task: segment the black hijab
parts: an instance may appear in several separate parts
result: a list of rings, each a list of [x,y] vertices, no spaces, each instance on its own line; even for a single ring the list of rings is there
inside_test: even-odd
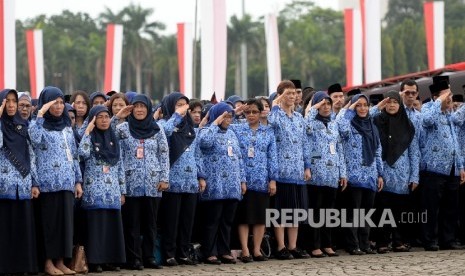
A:
[[[193,142],[195,138],[194,124],[188,112],[183,118],[180,124],[176,125],[177,129],[168,138],[170,149],[169,153],[170,155],[170,165],[172,166],[175,162]],[[185,99],[188,105],[189,103],[189,99],[181,93],[177,92],[173,92],[164,98],[161,105],[163,114],[163,118],[167,120],[175,113],[175,107],[177,102],[181,99]]]
[[[355,117],[351,121],[351,125],[359,132],[362,137],[362,148],[363,166],[371,166],[375,158],[377,148],[379,144],[379,136],[378,131],[376,127],[372,121],[369,112],[366,117],[361,117],[356,114]],[[360,97],[364,97],[369,104],[368,98],[364,94],[359,94],[354,96],[351,100],[351,104],[357,101]]]
[[[116,165],[120,158],[120,149],[118,140],[114,131],[111,127],[106,130],[100,130],[95,126],[90,134],[96,158],[98,160],[104,161],[112,166]],[[103,112],[110,114],[108,108],[103,105],[98,105],[91,108],[88,118],[90,122],[95,116],[97,116]]]
[[[379,115],[375,117],[374,122],[379,130],[379,134],[382,147],[382,159],[386,161],[390,167],[393,165],[409,146],[412,141],[415,134],[415,129],[406,112],[398,91],[390,91],[384,95],[399,102],[399,109],[397,113],[392,115],[383,110]]]
[[[146,139],[151,137],[158,133],[160,129],[153,117],[154,112],[152,109],[152,104],[149,98],[142,94],[138,94],[131,100],[131,105],[134,105],[136,103],[143,103],[147,108],[147,116],[142,120],[138,120],[133,116],[134,111],[129,115],[128,120],[129,130],[132,136],[136,139]]]
[[[48,110],[43,116],[44,120],[43,127],[48,130],[62,131],[66,127],[71,126],[71,121],[69,117],[68,113],[64,107],[62,115],[58,117],[53,116]],[[58,87],[46,86],[41,92],[39,98],[37,110],[40,110],[43,106],[45,104],[58,98],[61,98],[65,103],[63,93]]]
[[[1,127],[3,134],[3,150],[7,158],[14,167],[19,171],[23,178],[27,176],[30,172],[30,159],[29,150],[27,142],[29,138],[28,133],[28,121],[23,119],[17,110],[14,116],[9,116],[7,112],[7,108],[6,105],[1,117]],[[17,91],[12,89],[5,89],[0,92],[0,103],[2,103],[9,93],[14,93],[17,102],[18,100]]]
[[[326,91],[319,91],[315,93],[312,99],[311,105],[313,106],[314,105],[325,99],[328,99],[332,106],[332,100]],[[331,121],[331,115],[327,116],[323,116],[318,112],[316,116],[315,115],[315,119],[321,121],[327,128],[327,124]]]

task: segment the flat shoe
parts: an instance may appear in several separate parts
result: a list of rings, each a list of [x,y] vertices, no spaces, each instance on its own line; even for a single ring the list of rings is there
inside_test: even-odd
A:
[[[339,254],[335,252],[331,252],[331,253],[323,249],[322,251],[329,257],[338,257],[339,255]]]
[[[262,255],[257,255],[259,256],[253,256],[253,260],[256,261],[260,262],[264,261],[268,261],[268,258]]]
[[[240,258],[241,262],[246,263],[248,263],[253,262],[254,258],[250,255],[246,256],[241,256]]]
[[[236,260],[231,256],[226,257],[222,256],[220,256],[220,259],[222,263],[227,264],[236,264]]]
[[[203,260],[204,264],[217,265],[221,265],[222,263],[221,261],[216,258],[208,259],[208,258],[204,260],[204,262]]]
[[[65,275],[61,270],[57,269],[53,269],[53,273],[52,271],[45,270],[45,274],[48,275],[52,276]]]

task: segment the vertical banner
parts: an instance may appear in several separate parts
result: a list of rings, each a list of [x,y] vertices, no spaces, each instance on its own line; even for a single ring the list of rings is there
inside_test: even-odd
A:
[[[362,16],[363,39],[364,47],[363,45],[364,63],[365,83],[369,83],[378,81],[382,79],[381,70],[381,7],[380,5],[381,1],[377,0],[360,0],[360,4]]]
[[[0,0],[0,89],[7,88],[16,88],[16,48],[15,25],[15,5],[14,0]]]
[[[359,10],[355,9],[345,9],[344,13],[345,37],[346,66],[346,86],[349,87],[362,84],[363,75],[362,64],[362,46],[362,32],[361,15]]]
[[[123,26],[115,24],[107,24],[106,46],[105,67],[104,88],[104,92],[113,91],[120,91],[121,73],[122,50],[123,42]]]
[[[38,98],[41,90],[45,87],[44,80],[44,72],[43,49],[43,34],[42,30],[31,30],[26,30],[27,55],[28,59],[30,82],[30,92],[32,98]]]
[[[216,96],[219,100],[225,99],[226,73],[227,51],[227,36],[226,13],[226,5],[225,0],[201,0],[201,20],[200,24],[201,28],[201,99],[210,99],[211,95],[215,92]]]
[[[268,82],[268,89],[270,94],[276,91],[277,87],[281,80],[281,65],[280,58],[279,37],[277,23],[277,19],[276,15],[272,14],[265,15],[265,27],[266,49],[267,60]]]
[[[444,67],[445,63],[444,28],[444,1],[436,1],[434,2],[424,2],[424,10],[425,26],[427,47],[428,67],[430,71],[435,69]]]
[[[193,31],[192,24],[186,23],[177,23],[177,42],[178,58],[179,78],[180,84],[179,88],[181,93],[182,93],[190,99],[194,96],[192,95],[193,87],[192,77],[193,71]]]

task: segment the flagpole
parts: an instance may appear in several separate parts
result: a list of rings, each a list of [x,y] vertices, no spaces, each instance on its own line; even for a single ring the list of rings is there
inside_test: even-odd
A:
[[[193,51],[193,60],[192,64],[193,68],[192,73],[192,96],[193,98],[197,98],[196,91],[196,82],[197,84],[196,77],[196,65],[197,57],[196,59],[197,53],[197,46],[196,48],[197,42],[197,14],[198,0],[196,0],[195,3],[195,11],[194,28],[194,32]]]

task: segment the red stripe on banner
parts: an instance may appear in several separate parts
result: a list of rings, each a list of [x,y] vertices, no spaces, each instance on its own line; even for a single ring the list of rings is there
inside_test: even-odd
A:
[[[115,29],[115,25],[110,23],[107,27],[106,47],[105,68],[104,88],[104,92],[107,92],[112,90],[113,65],[114,49]]]
[[[184,50],[185,36],[184,38],[185,32],[185,27],[184,23],[178,23],[177,26],[177,40],[178,62],[179,78],[180,84],[180,92],[184,94],[185,92],[185,58],[184,54],[185,48]]]
[[[27,52],[29,69],[31,97],[33,98],[37,98],[37,83],[36,66],[35,47],[34,34],[34,30],[27,30],[26,32]]]
[[[363,61],[364,69],[363,71],[365,72],[364,76],[365,76],[363,83],[365,83],[366,76],[366,42],[365,44],[366,39],[365,20],[365,0],[360,0],[361,19],[362,23],[362,45]]]
[[[4,22],[5,18],[4,13],[4,0],[0,0],[0,89],[6,88],[5,87],[5,49],[4,45],[5,41],[5,32],[4,28],[5,28]]]
[[[433,70],[435,69],[434,58],[435,53],[434,48],[435,47],[434,42],[434,2],[425,2],[424,5],[425,28],[426,35],[427,49],[428,64],[429,70]]]
[[[345,38],[346,60],[346,85],[350,87],[351,86],[353,86],[353,38],[353,26],[354,22],[353,15],[353,10],[351,9],[346,9],[344,14],[345,22]]]

